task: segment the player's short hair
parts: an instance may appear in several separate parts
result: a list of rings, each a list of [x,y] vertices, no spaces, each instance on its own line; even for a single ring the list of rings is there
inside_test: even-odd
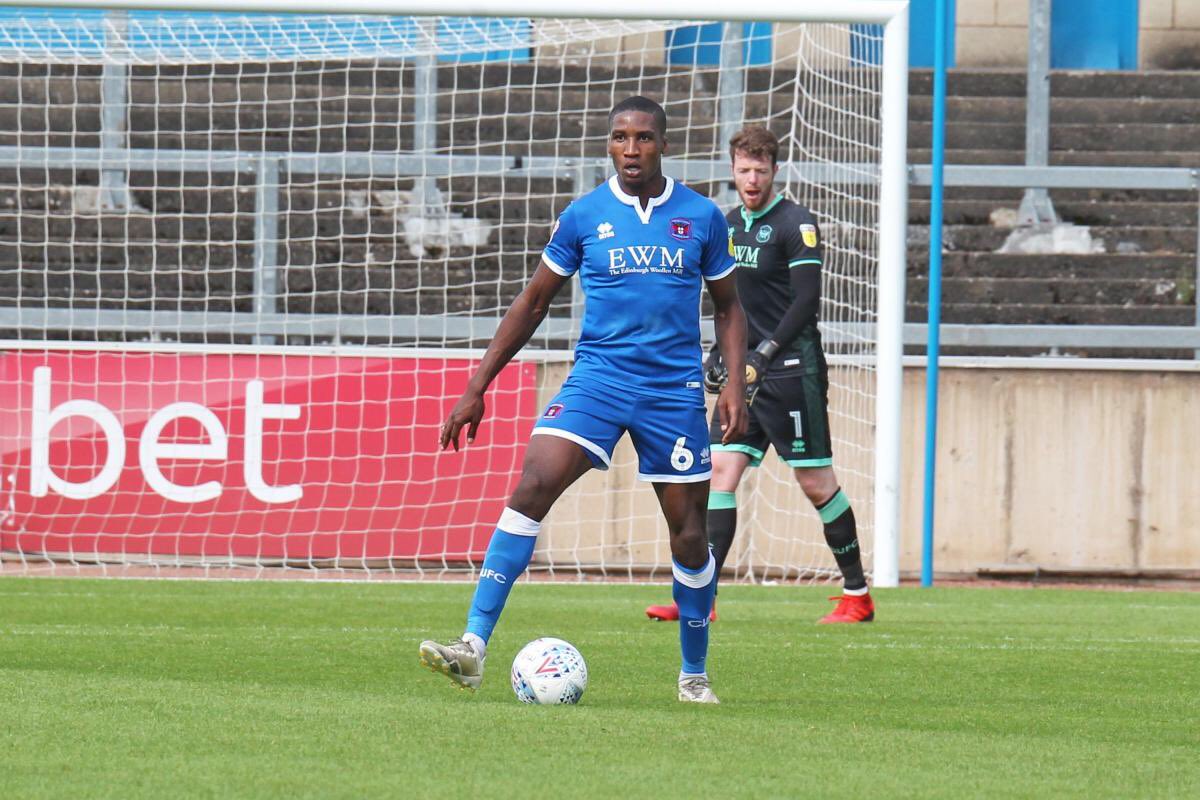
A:
[[[658,134],[665,138],[667,131],[667,119],[665,111],[660,104],[644,96],[631,96],[617,103],[610,112],[609,119],[610,128],[614,120],[619,114],[629,111],[634,111],[647,113],[653,116]]]
[[[759,126],[746,126],[731,137],[729,144],[729,151],[731,160],[740,152],[746,156],[757,159],[764,159],[769,157],[773,165],[778,163],[779,142],[777,138],[769,129]]]

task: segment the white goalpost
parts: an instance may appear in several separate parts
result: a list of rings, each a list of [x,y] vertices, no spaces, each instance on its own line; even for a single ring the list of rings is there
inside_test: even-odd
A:
[[[477,569],[539,411],[565,378],[584,300],[577,281],[559,297],[535,338],[493,385],[480,438],[461,453],[437,453],[437,432],[509,304],[531,276],[558,212],[611,174],[605,153],[608,109],[626,95],[647,94],[668,110],[670,151],[663,171],[732,208],[727,139],[746,123],[769,126],[781,140],[780,188],[816,213],[826,243],[821,328],[829,360],[835,468],[855,508],[874,585],[898,585],[902,336],[906,246],[907,0],[762,2],[742,10],[710,2],[617,0],[586,11],[537,0],[489,2],[390,0],[30,1],[0,9],[0,355],[3,360],[0,558],[6,568],[61,564],[150,569],[291,568],[439,577]],[[530,569],[556,576],[637,579],[670,574],[665,530],[652,491],[636,483],[633,449],[623,442],[609,472],[588,474],[548,516]],[[752,580],[833,581],[838,573],[813,513],[783,463],[770,454],[739,491],[739,534],[725,568]]]

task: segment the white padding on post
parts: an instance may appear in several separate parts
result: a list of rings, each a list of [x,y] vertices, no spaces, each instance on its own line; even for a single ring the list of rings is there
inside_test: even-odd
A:
[[[501,516],[497,526],[501,530],[514,535],[537,537],[540,533],[541,523],[530,518],[510,508],[506,507]]]

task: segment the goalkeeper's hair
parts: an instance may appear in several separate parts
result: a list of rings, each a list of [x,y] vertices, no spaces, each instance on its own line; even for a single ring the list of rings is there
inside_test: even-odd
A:
[[[759,126],[746,126],[731,137],[729,144],[729,150],[731,161],[739,153],[754,159],[764,159],[769,158],[773,165],[777,164],[779,148],[778,138],[767,128]]]
[[[609,122],[610,128],[616,116],[622,113],[632,111],[647,113],[653,116],[658,134],[665,138],[667,131],[667,119],[665,111],[660,104],[644,96],[631,96],[617,103],[609,113]]]

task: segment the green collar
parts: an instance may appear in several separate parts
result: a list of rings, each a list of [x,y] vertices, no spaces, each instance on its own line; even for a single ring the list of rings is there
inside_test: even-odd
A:
[[[755,212],[749,212],[744,205],[740,206],[740,210],[744,225],[744,232],[749,232],[754,222],[768,213],[783,199],[783,193],[777,193],[775,197],[766,207],[759,211]]]

